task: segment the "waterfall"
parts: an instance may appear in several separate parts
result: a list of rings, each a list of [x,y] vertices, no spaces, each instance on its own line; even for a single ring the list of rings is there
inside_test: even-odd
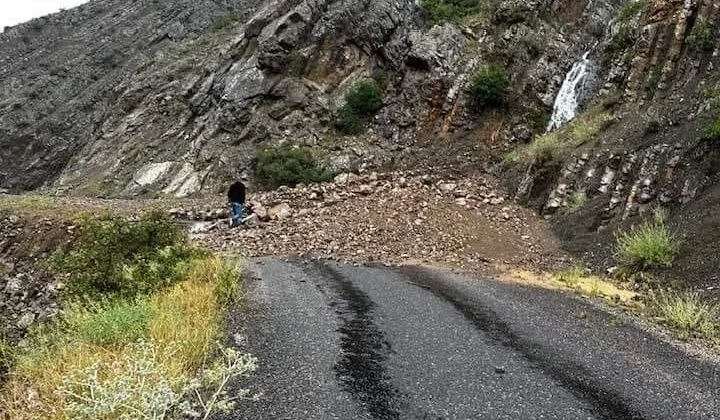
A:
[[[574,64],[572,68],[567,74],[560,90],[556,98],[551,118],[547,128],[547,132],[560,127],[574,118],[583,98],[585,94],[585,82],[589,74],[590,61],[588,57],[590,52],[588,51],[583,55],[582,59]]]

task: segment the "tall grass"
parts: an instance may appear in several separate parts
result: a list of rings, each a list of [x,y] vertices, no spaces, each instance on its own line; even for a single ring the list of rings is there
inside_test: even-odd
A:
[[[231,352],[234,362],[225,366],[221,364],[212,371],[209,358],[222,334],[222,317],[226,306],[239,298],[239,280],[241,269],[237,263],[213,255],[188,261],[184,278],[176,284],[144,297],[88,304],[70,303],[59,321],[33,331],[26,345],[18,350],[10,376],[0,396],[0,413],[5,412],[8,419],[109,419],[154,417],[182,401],[190,407],[196,395],[187,396],[187,387],[195,383],[201,388],[219,386],[214,379],[228,376],[231,365],[235,374],[245,374],[254,368],[254,358]],[[200,379],[194,382],[189,380],[197,375]]]
[[[688,292],[682,293],[670,292],[668,293],[661,293],[653,298],[652,305],[657,315],[668,325],[676,329],[680,334],[680,338],[687,339],[694,335],[709,339],[717,337],[720,320],[720,309],[718,306],[703,302],[697,294]]]
[[[666,216],[664,212],[658,210],[652,220],[646,221],[639,225],[632,226],[629,231],[617,233],[616,238],[615,256],[619,263],[627,268],[642,270],[652,268],[665,268],[671,266],[679,250],[679,241],[666,225]]]
[[[511,152],[505,158],[506,163],[514,164],[521,163],[528,164],[545,161],[561,157],[571,152],[576,148],[593,140],[612,120],[612,115],[607,112],[595,108],[587,111],[561,129],[549,132],[535,137],[530,143]]]

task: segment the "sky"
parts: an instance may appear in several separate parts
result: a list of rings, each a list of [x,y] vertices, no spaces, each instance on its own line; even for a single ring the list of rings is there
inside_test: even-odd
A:
[[[0,32],[6,26],[12,26],[32,19],[38,17],[59,11],[61,8],[68,9],[86,2],[89,0],[0,0]]]

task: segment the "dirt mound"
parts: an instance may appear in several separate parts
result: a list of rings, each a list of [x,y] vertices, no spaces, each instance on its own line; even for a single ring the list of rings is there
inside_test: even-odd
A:
[[[73,237],[75,230],[73,226],[56,219],[43,218],[34,220],[20,217],[4,212],[0,212],[0,317],[3,321],[0,325],[0,333],[10,341],[15,341],[21,337],[27,329],[37,322],[43,322],[53,317],[58,309],[56,298],[63,285],[46,268],[47,261],[54,251],[68,243]]]
[[[452,179],[398,172],[380,175],[376,174],[359,177],[342,175],[333,183],[288,189],[252,196],[251,201],[263,221],[253,218],[250,226],[232,231],[225,226],[196,235],[199,239],[219,250],[240,250],[250,257],[273,255],[306,255],[315,257],[365,262],[376,261],[387,263],[419,262],[487,272],[504,265],[531,267],[549,267],[566,260],[543,221],[530,211],[508,203],[493,183],[480,177]],[[208,229],[218,224],[206,223]]]

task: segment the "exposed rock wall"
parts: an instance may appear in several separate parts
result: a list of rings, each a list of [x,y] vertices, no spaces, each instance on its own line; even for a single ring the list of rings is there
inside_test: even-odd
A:
[[[687,41],[694,28],[706,21],[716,32],[720,10],[714,1],[681,1],[649,2],[643,10],[629,21],[616,23],[610,36],[620,31],[619,25],[630,26],[633,37],[625,50],[615,53],[615,58],[606,73],[604,92],[621,91],[627,102],[615,110],[615,124],[599,138],[598,142],[581,148],[565,162],[550,188],[537,190],[536,194],[544,198],[542,209],[545,213],[563,212],[572,205],[573,194],[584,191],[596,204],[586,210],[593,221],[590,227],[596,229],[660,207],[680,207],[709,189],[715,188],[720,180],[718,169],[720,154],[716,142],[705,139],[704,130],[713,117],[705,91],[716,87],[719,80],[714,73],[716,51],[697,51]]]
[[[306,0],[225,2],[215,1],[173,3],[172,7],[146,0],[130,3],[97,0],[84,7],[12,29],[2,37],[6,49],[15,51],[37,26],[42,35],[32,41],[54,52],[47,62],[106,60],[106,65],[67,66],[65,73],[57,77],[33,65],[34,70],[53,93],[51,101],[25,93],[29,79],[18,65],[20,54],[13,52],[1,77],[4,86],[22,86],[20,90],[5,90],[0,97],[5,111],[0,123],[1,162],[0,185],[21,188],[49,185],[92,195],[128,195],[160,193],[181,196],[214,191],[219,184],[241,173],[250,173],[258,146],[286,142],[306,144],[320,150],[334,169],[359,171],[420,156],[435,139],[456,131],[485,130],[490,123],[499,141],[509,141],[517,132],[527,141],[535,129],[528,126],[533,109],[551,106],[567,67],[603,36],[603,28],[622,0],[583,2],[564,0],[525,2],[501,0],[496,10],[470,18],[466,27],[452,23],[426,28],[422,11],[414,1]],[[344,93],[356,80],[371,77],[383,82],[384,106],[361,137],[340,136],[333,127],[333,115],[342,104]],[[468,99],[464,89],[471,74],[483,63],[498,60],[507,65],[512,81],[509,110],[503,118],[483,118]],[[248,14],[220,27],[210,23],[233,7]],[[63,44],[51,44],[49,34],[80,27]]]

